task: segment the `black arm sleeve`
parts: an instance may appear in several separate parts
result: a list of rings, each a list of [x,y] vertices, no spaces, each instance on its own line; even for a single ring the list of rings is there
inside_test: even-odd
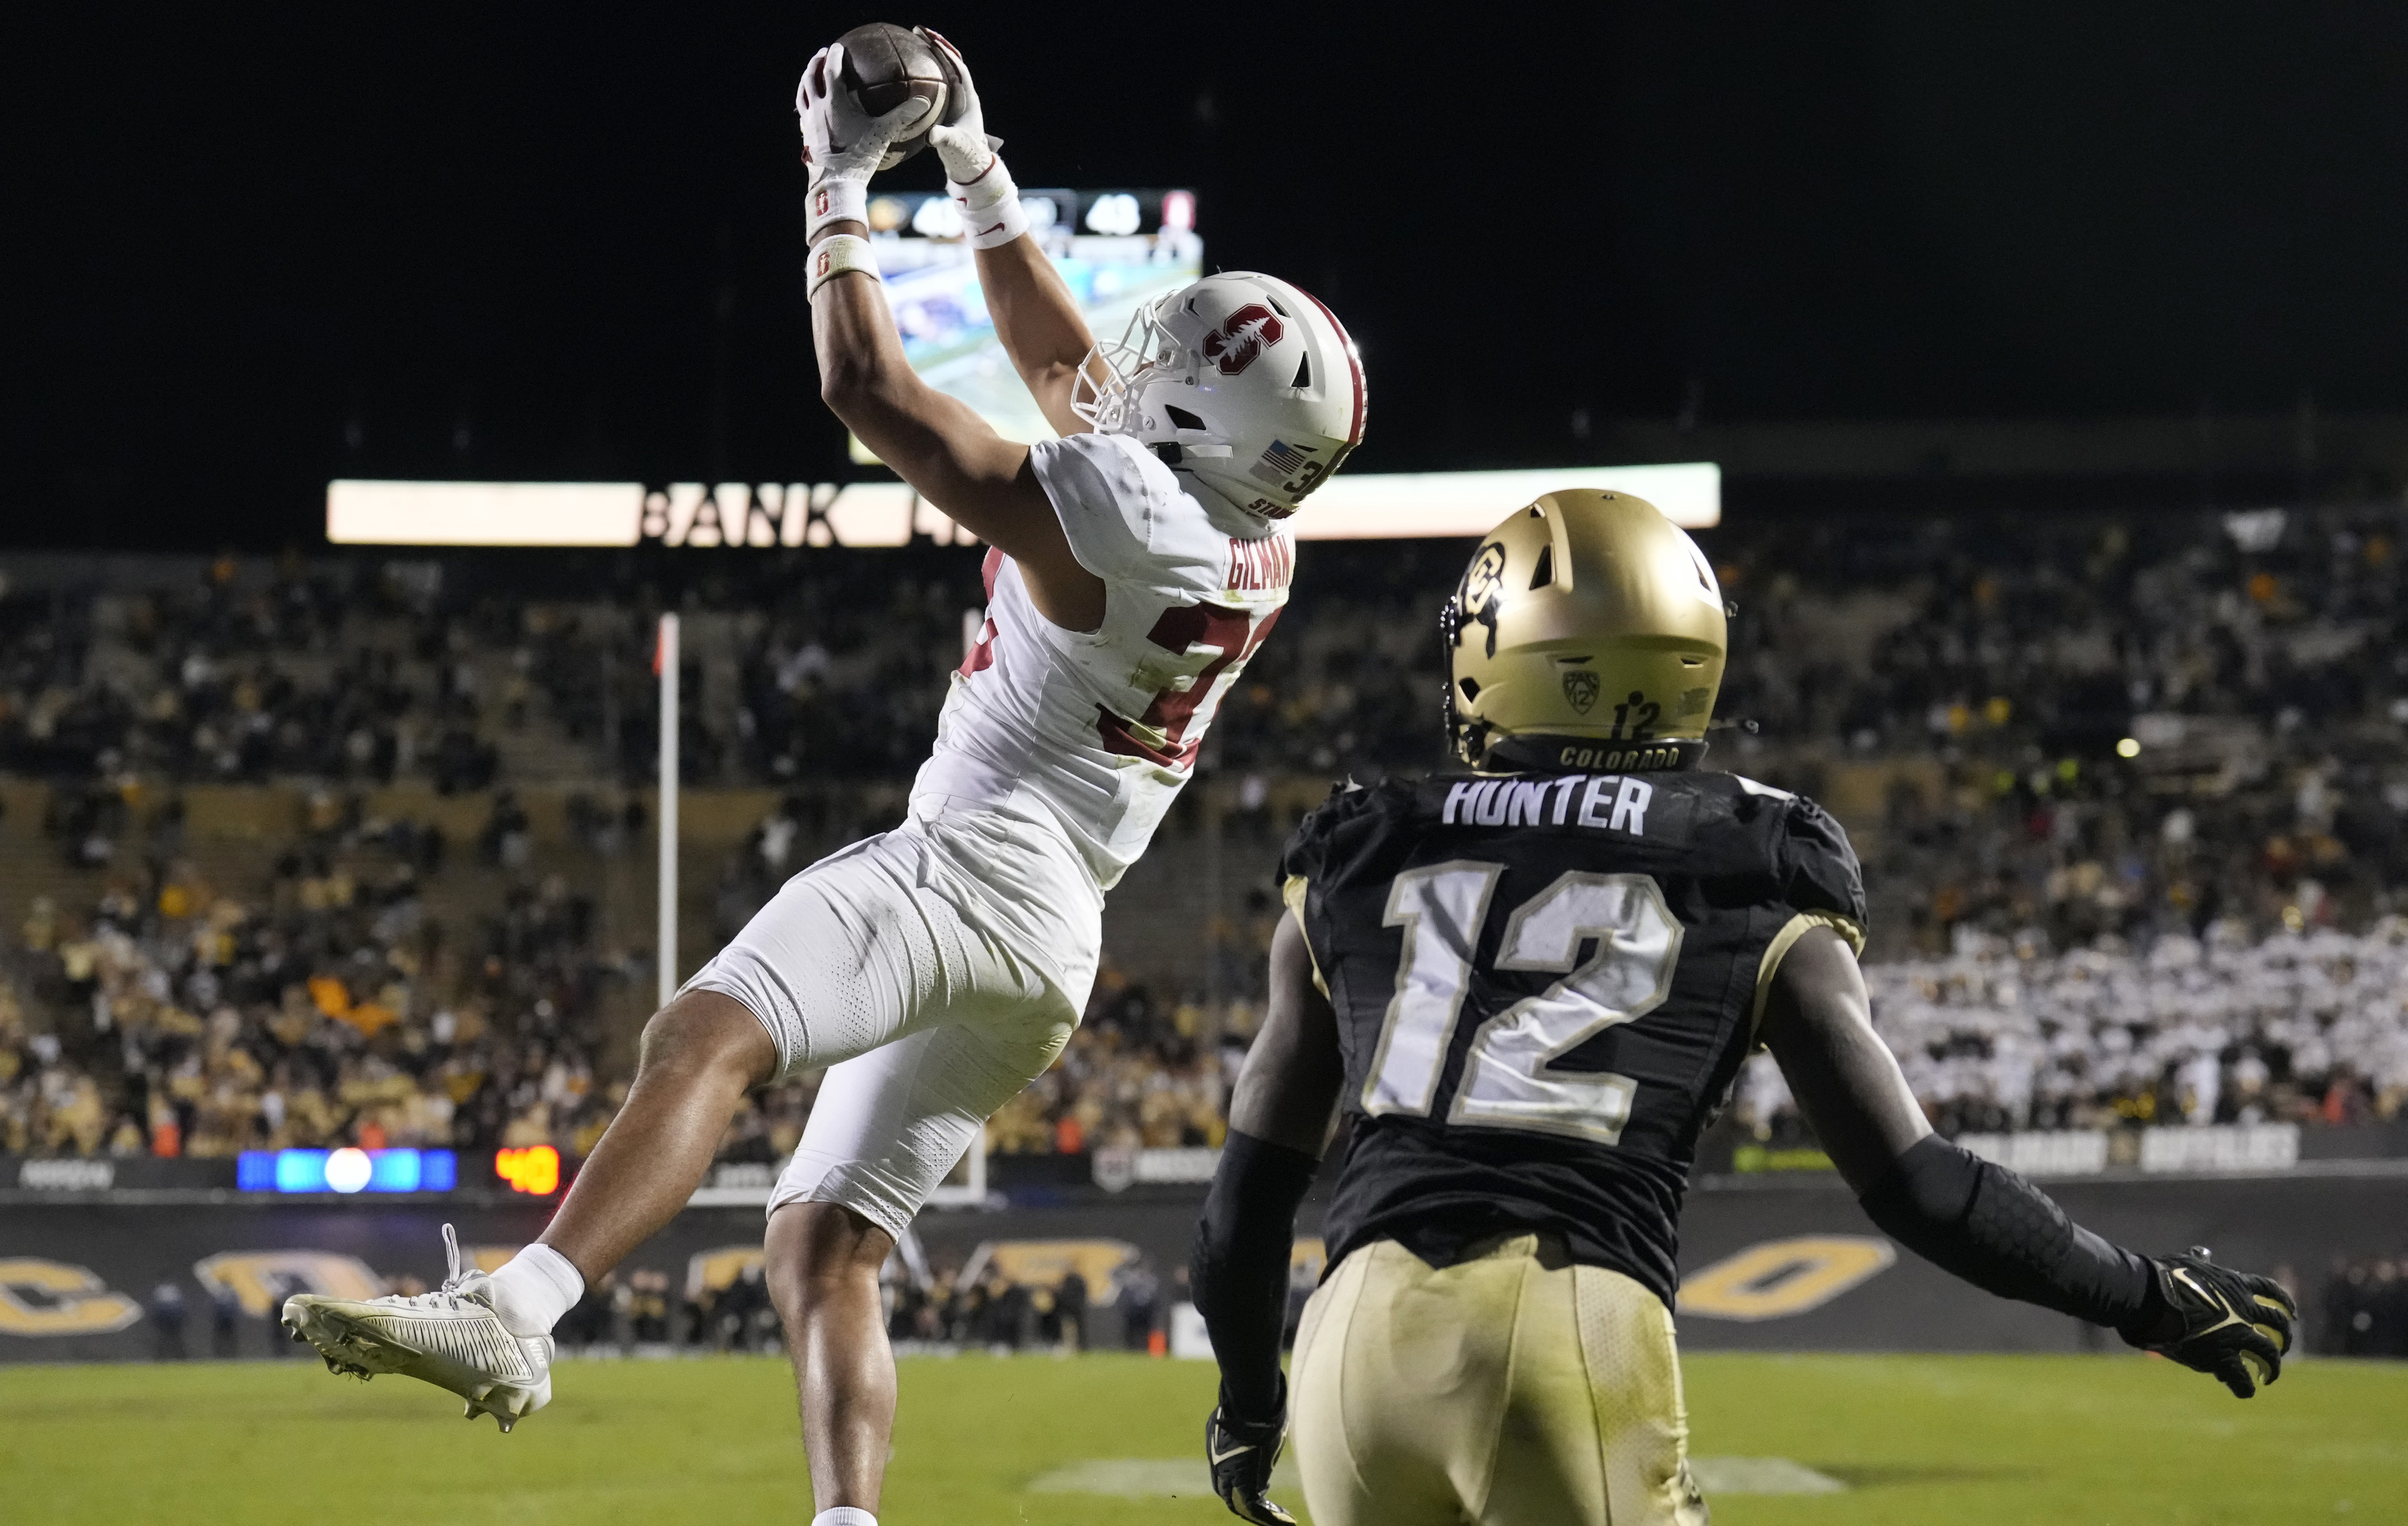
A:
[[[1320,1167],[1318,1159],[1233,1130],[1228,1133],[1197,1231],[1190,1266],[1194,1301],[1206,1322],[1222,1375],[1222,1404],[1233,1416],[1251,1421],[1266,1421],[1278,1416],[1283,1402],[1280,1350],[1297,1213]]]
[[[1909,1146],[1887,1174],[1859,1199],[1874,1224],[1903,1245],[1952,1274],[1999,1296],[2028,1302],[2119,1330],[2154,1319],[2159,1293],[2149,1261],[2072,1224],[2057,1204],[2018,1175],[1932,1134]]]

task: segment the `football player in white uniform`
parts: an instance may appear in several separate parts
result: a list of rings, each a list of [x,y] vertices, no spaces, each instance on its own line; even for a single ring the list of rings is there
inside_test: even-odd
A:
[[[1256,273],[1217,273],[1140,310],[1119,344],[1097,345],[1064,282],[1036,243],[977,107],[935,133],[1001,342],[1060,438],[1029,447],[1002,439],[964,405],[925,386],[906,365],[864,223],[866,183],[929,107],[917,101],[871,119],[839,88],[840,50],[816,55],[797,94],[810,171],[810,298],[824,400],[862,440],[926,498],[986,541],[987,621],[957,675],[903,826],[833,855],[797,876],[646,1026],[635,1086],[541,1239],[491,1276],[470,1270],[418,1299],[289,1301],[284,1320],[341,1371],[408,1373],[453,1390],[508,1428],[549,1400],[552,1327],[588,1286],[673,1217],[703,1178],[730,1115],[748,1087],[826,1067],[803,1141],[772,1193],[767,1239],[769,1278],[795,1359],[819,1526],[866,1526],[878,1504],[895,1402],[895,1374],[881,1318],[877,1274],[902,1231],[995,1110],[1053,1062],[1079,1020],[1097,964],[1102,898],[1144,847],[1187,774],[1214,712],[1287,600],[1295,544],[1283,522],[1361,439],[1366,399],[1357,353],[1329,310],[1290,283]]]

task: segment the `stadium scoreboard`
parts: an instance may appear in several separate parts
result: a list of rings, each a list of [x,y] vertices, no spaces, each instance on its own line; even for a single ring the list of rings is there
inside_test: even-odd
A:
[[[460,1153],[450,1149],[392,1148],[288,1149],[243,1152],[236,1159],[236,1190],[247,1192],[319,1195],[452,1193],[464,1187],[504,1188],[515,1194],[548,1196],[559,1190],[564,1173],[559,1151],[549,1144],[499,1149],[490,1155],[491,1180],[463,1183]]]

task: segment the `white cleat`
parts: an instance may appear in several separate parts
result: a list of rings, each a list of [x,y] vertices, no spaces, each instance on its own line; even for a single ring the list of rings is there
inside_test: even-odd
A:
[[[522,1338],[507,1329],[490,1303],[488,1274],[473,1270],[463,1274],[454,1230],[447,1223],[443,1231],[451,1274],[438,1290],[416,1296],[385,1296],[365,1302],[302,1293],[286,1300],[280,1319],[294,1340],[308,1342],[322,1355],[330,1370],[368,1378],[384,1372],[417,1377],[465,1398],[465,1418],[492,1414],[503,1432],[549,1403],[554,1344],[549,1334]]]

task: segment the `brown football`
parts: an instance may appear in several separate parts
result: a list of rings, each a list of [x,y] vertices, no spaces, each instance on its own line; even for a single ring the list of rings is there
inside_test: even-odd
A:
[[[916,97],[936,103],[924,128],[893,143],[879,167],[890,170],[926,147],[929,127],[958,121],[964,104],[953,98],[952,63],[941,51],[906,26],[879,22],[853,27],[839,38],[845,58],[838,78],[838,88],[851,91],[861,109],[871,116],[882,115]]]

